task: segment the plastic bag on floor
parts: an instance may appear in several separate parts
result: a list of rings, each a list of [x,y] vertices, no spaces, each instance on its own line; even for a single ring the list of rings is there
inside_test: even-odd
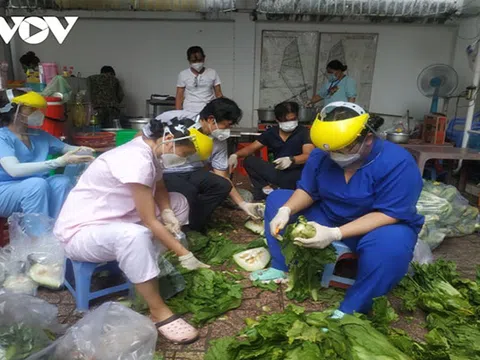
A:
[[[12,294],[22,294],[35,296],[37,292],[38,284],[31,279],[27,274],[29,268],[22,251],[16,251],[14,247],[10,245],[0,249],[0,282],[2,286],[0,291]]]
[[[64,331],[64,327],[57,322],[57,308],[43,300],[28,295],[10,294],[2,294],[0,297],[0,359],[24,359],[31,355],[48,347],[52,343],[51,338]]]
[[[38,214],[29,214],[15,213],[7,220],[9,221],[10,243],[12,247],[12,254],[16,261],[25,263],[25,272],[30,278],[41,286],[47,287],[53,289],[58,289],[62,287],[64,282],[64,278],[65,256],[62,244],[53,234],[54,220],[46,216]]]
[[[433,262],[433,255],[431,250],[430,249],[429,245],[428,245],[423,241],[419,239],[416,245],[414,250],[414,254],[412,262],[414,262],[418,263],[422,265],[425,264],[429,264]]]
[[[57,340],[50,346],[42,351],[28,358],[28,360],[79,360],[83,359],[114,360],[152,360],[154,355],[157,339],[157,330],[152,322],[146,317],[117,303],[110,302],[102,305],[87,315],[67,330],[66,334]]]

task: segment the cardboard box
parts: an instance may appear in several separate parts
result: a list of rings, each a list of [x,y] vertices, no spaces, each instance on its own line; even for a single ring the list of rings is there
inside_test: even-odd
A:
[[[441,145],[445,143],[446,130],[447,120],[446,116],[439,114],[428,114],[424,116],[423,133],[423,140],[427,143]]]

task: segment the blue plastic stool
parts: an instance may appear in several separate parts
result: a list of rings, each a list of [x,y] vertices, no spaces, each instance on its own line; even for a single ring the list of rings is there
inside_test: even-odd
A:
[[[351,279],[335,275],[334,274],[336,263],[341,260],[352,259],[357,259],[356,255],[352,252],[348,246],[341,242],[334,242],[332,243],[337,253],[337,258],[335,263],[329,264],[324,267],[324,269],[321,282],[321,286],[327,288],[331,286],[337,287],[341,288],[346,289],[353,285],[355,281]]]
[[[133,285],[128,281],[122,284],[93,292],[90,291],[92,277],[95,272],[104,271],[109,271],[113,273],[119,273],[121,272],[116,261],[104,263],[94,263],[74,261],[67,258],[66,263],[65,285],[76,300],[76,307],[77,311],[88,311],[89,307],[89,302],[94,299],[121,291],[133,289]],[[72,279],[75,279],[75,289],[72,285]]]

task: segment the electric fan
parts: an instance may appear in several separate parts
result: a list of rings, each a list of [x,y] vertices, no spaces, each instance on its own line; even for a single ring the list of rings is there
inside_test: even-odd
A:
[[[457,87],[458,83],[458,76],[455,70],[451,66],[443,64],[435,64],[429,66],[422,70],[417,79],[417,85],[420,92],[424,95],[432,98],[430,113],[436,113],[438,106],[438,100],[440,97],[445,98],[453,94]]]

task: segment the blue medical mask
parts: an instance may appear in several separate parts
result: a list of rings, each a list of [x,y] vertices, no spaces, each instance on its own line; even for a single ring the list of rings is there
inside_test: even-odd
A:
[[[327,76],[328,80],[332,82],[337,80],[337,77],[333,74],[328,74]]]

